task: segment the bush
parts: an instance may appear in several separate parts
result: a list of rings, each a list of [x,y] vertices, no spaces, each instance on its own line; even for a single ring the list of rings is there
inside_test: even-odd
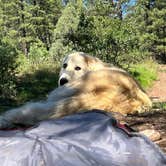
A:
[[[49,57],[48,51],[47,50],[42,43],[33,43],[30,47],[30,52],[29,50],[28,56],[30,60],[33,64],[39,64],[44,61],[47,61]]]
[[[25,55],[19,54],[19,58],[17,60],[19,64],[19,66],[16,70],[20,73],[18,74],[17,75],[17,91],[16,104],[22,104],[28,101],[30,101],[44,99],[48,93],[52,90],[57,87],[59,68],[59,62],[54,61],[52,57],[49,56],[47,50],[42,46],[35,44],[34,43],[31,47],[29,55],[31,57],[27,58]]]
[[[17,84],[17,92],[18,90],[17,97],[17,102],[18,104],[22,104],[28,101],[40,100],[45,98],[48,94],[51,91],[57,87],[58,77],[59,70],[57,66],[52,64],[49,68],[46,66],[39,67],[41,68],[37,70],[32,72],[31,70],[25,72],[20,75]]]
[[[14,97],[16,92],[15,89],[16,75],[17,61],[16,63],[17,55],[16,49],[9,45],[0,41],[0,75],[0,99],[10,99]]]
[[[153,82],[157,79],[157,65],[154,61],[150,60],[151,61],[146,61],[143,63],[137,64],[132,66],[129,70],[129,71],[136,79],[140,83],[142,87],[146,89],[152,86]]]

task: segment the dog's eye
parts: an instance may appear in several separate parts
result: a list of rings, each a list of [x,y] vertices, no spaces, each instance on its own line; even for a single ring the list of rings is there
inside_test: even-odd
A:
[[[64,65],[63,63],[63,65],[64,70],[67,66],[66,62]]]
[[[76,68],[75,66],[75,70],[81,70],[81,67],[77,66]]]

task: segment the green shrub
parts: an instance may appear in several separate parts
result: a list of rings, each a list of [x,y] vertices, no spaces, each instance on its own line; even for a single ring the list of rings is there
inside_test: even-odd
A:
[[[17,68],[17,72],[18,74],[16,75],[21,75],[21,74],[26,72],[30,70],[31,66],[30,68],[30,61],[25,55],[20,52],[19,52],[17,60],[18,67]]]
[[[143,88],[145,88],[145,89],[152,86],[153,82],[157,79],[157,65],[154,61],[150,60],[151,61],[146,61],[143,63],[137,64],[132,66],[129,70],[132,75],[136,78]]]
[[[16,49],[9,45],[0,41],[0,99],[10,99],[14,97],[16,92],[15,89],[16,75],[17,61],[16,63],[17,55]]]
[[[153,102],[153,107],[154,109],[158,109],[164,111],[166,110],[166,102]]]
[[[31,62],[35,64],[38,64],[42,62],[47,60],[49,55],[48,56],[48,52],[47,50],[42,43],[33,43],[30,47],[30,52],[29,50],[28,56]]]
[[[30,49],[30,53],[29,51],[28,57],[25,56],[20,53],[19,58],[18,57],[17,61],[19,64],[18,70],[19,74],[17,76],[17,96],[16,98],[17,104],[22,104],[25,102],[33,100],[38,100],[42,99],[52,90],[57,86],[57,82],[59,70],[59,62],[53,60],[52,56],[49,56],[47,49],[46,49],[42,43],[32,43]]]
[[[28,101],[44,99],[48,93],[57,87],[58,77],[59,70],[55,67],[51,66],[50,68],[41,68],[37,70],[34,72],[27,72],[21,75],[18,80],[17,85],[17,92],[18,90],[17,97],[17,102],[18,104],[22,104]]]

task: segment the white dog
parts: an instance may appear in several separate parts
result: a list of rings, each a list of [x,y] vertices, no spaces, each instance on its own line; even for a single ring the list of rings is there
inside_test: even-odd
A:
[[[50,93],[46,101],[36,102],[32,103],[28,103],[22,107],[10,110],[3,114],[0,118],[0,128],[5,128],[20,124],[28,125],[32,125],[42,120],[47,119],[57,118],[77,112],[90,110],[97,109],[104,110],[108,112],[118,112],[123,114],[132,113],[136,111],[139,111],[146,107],[151,107],[151,102],[149,98],[146,94],[140,87],[136,81],[125,71],[121,69],[115,67],[111,67],[97,58],[95,58],[80,52],[76,52],[69,55],[64,58],[61,71],[60,70],[59,83],[60,86]]]
[[[123,72],[127,72],[119,68],[117,68],[112,65],[112,66],[102,62],[102,61],[97,58],[93,57],[90,56],[82,52],[77,52],[72,54],[71,54],[65,57],[63,60],[62,68],[61,69],[58,84],[59,82],[59,86],[61,86],[68,82],[70,82],[74,80],[76,80],[82,76],[89,71],[95,71],[102,70],[103,68],[107,69],[106,68],[113,70],[117,70]]]

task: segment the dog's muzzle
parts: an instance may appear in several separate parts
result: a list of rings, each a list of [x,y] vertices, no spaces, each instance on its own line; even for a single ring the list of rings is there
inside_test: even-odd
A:
[[[61,78],[60,81],[60,86],[62,86],[67,83],[68,83],[68,80],[65,78]]]

